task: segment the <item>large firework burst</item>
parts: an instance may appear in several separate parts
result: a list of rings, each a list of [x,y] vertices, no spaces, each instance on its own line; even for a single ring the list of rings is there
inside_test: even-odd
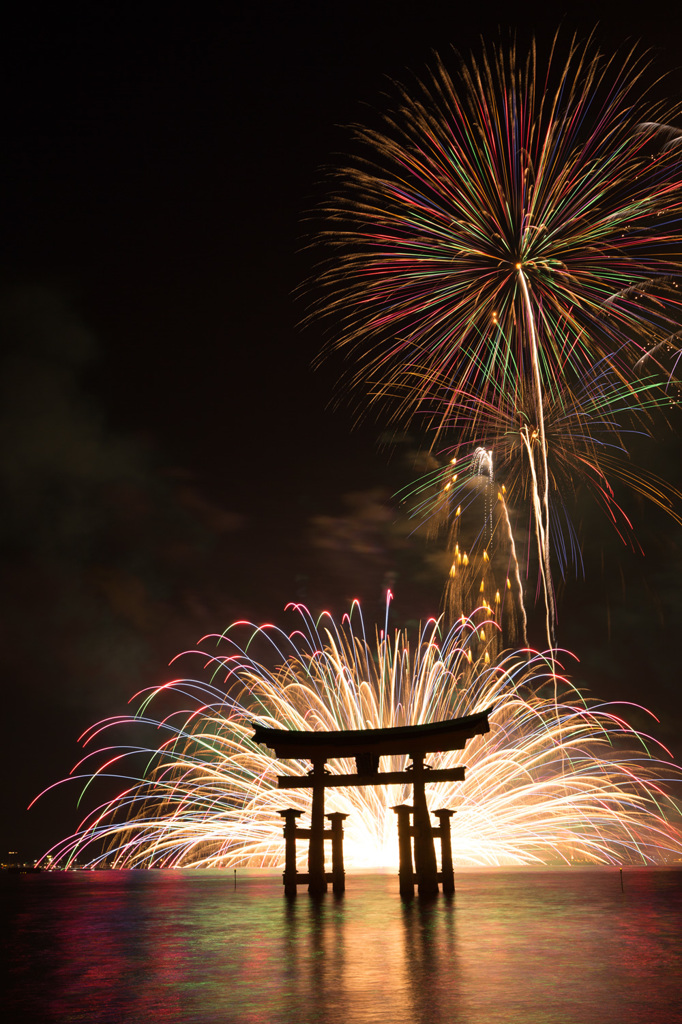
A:
[[[466,782],[433,784],[427,792],[431,807],[456,807],[453,830],[454,861],[459,865],[516,864],[576,859],[594,862],[662,862],[682,856],[682,834],[666,818],[678,814],[664,787],[666,780],[680,777],[680,770],[666,761],[662,748],[626,724],[621,708],[588,701],[556,672],[556,662],[528,650],[490,659],[497,627],[482,607],[441,638],[438,622],[427,623],[413,649],[401,632],[369,643],[358,607],[338,627],[326,613],[317,623],[299,606],[300,624],[289,636],[272,626],[249,627],[246,644],[240,646],[233,635],[243,622],[218,638],[208,638],[199,655],[209,672],[206,681],[180,678],[140,696],[137,714],[106,720],[85,733],[85,744],[133,722],[143,733],[151,726],[160,738],[153,747],[107,745],[86,756],[74,772],[90,786],[104,777],[125,781],[123,790],[88,814],[77,832],[49,852],[58,864],[67,865],[75,859],[113,866],[273,866],[282,864],[282,820],[276,812],[290,805],[309,812],[309,794],[275,789],[275,774],[306,775],[307,761],[277,761],[251,739],[253,721],[285,728],[323,730],[419,724],[471,714],[493,706],[490,735],[471,740],[466,749]],[[393,806],[410,798],[407,787],[330,789],[327,809],[346,813],[346,861],[350,866],[391,865],[398,859]],[[354,771],[350,759],[337,759],[326,766],[334,774]],[[432,755],[432,767],[453,767],[457,754]],[[385,759],[384,770],[404,770],[406,758]],[[267,669],[267,647],[278,665]]]
[[[477,422],[500,393],[512,407],[530,415],[536,443],[526,438],[527,466],[533,479],[532,505],[549,646],[555,645],[555,617],[545,409],[602,361],[616,378],[628,383],[644,352],[656,353],[678,333],[680,306],[678,287],[682,169],[679,131],[663,123],[672,113],[642,99],[644,63],[634,52],[608,60],[573,42],[563,65],[553,56],[542,66],[533,47],[523,62],[514,48],[484,50],[480,62],[462,62],[454,79],[440,61],[428,81],[398,92],[398,106],[384,116],[380,129],[356,128],[356,141],[365,154],[338,174],[340,183],[324,209],[330,226],[323,235],[333,252],[318,279],[324,288],[315,310],[334,317],[335,345],[353,351],[352,381],[393,402],[401,420],[423,411],[436,439],[446,427],[472,440]],[[478,397],[481,411],[473,410],[461,395]]]
[[[524,62],[514,49],[483,51],[481,62],[462,63],[453,77],[440,61],[427,81],[398,92],[399,101],[378,129],[355,128],[361,157],[338,173],[339,185],[324,209],[330,228],[322,235],[332,248],[316,310],[334,317],[334,345],[354,349],[353,377],[379,394],[401,395],[403,414],[420,408],[448,380],[456,406],[458,390],[484,396],[492,383],[511,394],[528,385],[552,392],[591,369],[596,359],[605,357],[620,370],[679,329],[678,286],[682,176],[680,133],[659,123],[674,113],[646,100],[642,77],[646,65],[634,52],[608,60],[573,42],[562,66],[553,52],[543,67],[533,48]]]

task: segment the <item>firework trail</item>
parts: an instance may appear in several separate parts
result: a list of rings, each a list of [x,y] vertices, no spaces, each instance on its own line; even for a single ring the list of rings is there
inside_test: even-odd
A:
[[[486,540],[488,544],[491,540],[492,530],[492,506],[491,495],[494,478],[493,459],[493,451],[480,446],[474,450],[473,457],[474,470],[479,478],[487,477],[489,485],[486,489],[485,520]]]
[[[524,646],[528,646],[527,629],[527,618],[523,596],[523,587],[520,574],[515,542],[507,507],[502,490],[499,494],[510,550],[511,560],[513,567],[515,582],[517,590],[519,608],[521,616],[521,633]],[[511,584],[507,576],[507,586],[511,591]]]
[[[420,724],[474,713],[492,706],[490,734],[468,743],[466,782],[429,786],[429,805],[457,807],[453,833],[454,860],[461,865],[527,864],[576,859],[599,863],[663,863],[682,856],[677,810],[666,792],[666,782],[682,775],[680,769],[650,752],[656,742],[627,726],[620,707],[588,701],[562,676],[559,703],[549,694],[557,680],[556,661],[534,652],[508,653],[494,662],[487,656],[496,627],[482,607],[441,638],[438,622],[427,622],[413,648],[401,632],[369,642],[358,606],[338,625],[325,613],[316,623],[303,607],[294,609],[300,620],[289,636],[273,626],[237,624],[219,638],[209,637],[197,654],[209,678],[177,679],[138,696],[138,713],[106,720],[86,731],[84,742],[106,744],[86,755],[73,772],[88,792],[102,779],[114,778],[123,789],[88,813],[77,831],[48,853],[60,867],[76,860],[116,867],[280,866],[283,860],[280,810],[290,805],[309,813],[311,796],[304,790],[280,791],[275,788],[276,774],[306,775],[308,761],[278,761],[251,739],[253,722],[286,728],[324,730]],[[409,798],[409,787],[394,786],[329,790],[328,809],[347,813],[345,855],[349,866],[392,865],[398,860],[393,806]],[[118,746],[107,738],[131,724],[154,736],[154,746]],[[329,761],[331,773],[353,772],[351,758]],[[458,754],[432,755],[434,768],[452,767]],[[405,757],[384,758],[382,770],[404,770]],[[248,637],[240,646],[235,636],[245,629]]]
[[[523,263],[516,263],[527,320],[533,384],[532,395],[538,425],[534,433],[538,437],[539,466],[536,468],[528,425],[521,426],[521,434],[528,457],[528,463],[533,483],[532,492],[539,567],[545,602],[547,638],[551,648],[555,645],[556,611],[551,571],[550,548],[549,481],[544,410],[544,399],[539,366],[539,350],[533,310]]]
[[[435,444],[446,428],[476,444],[476,416],[460,415],[462,394],[479,397],[483,420],[493,395],[504,394],[511,405],[534,410],[522,435],[533,485],[532,504],[549,647],[555,647],[556,614],[552,576],[551,472],[548,463],[545,411],[565,389],[575,387],[601,360],[620,383],[632,386],[634,365],[679,333],[680,301],[678,286],[682,201],[682,132],[665,124],[677,113],[649,100],[642,80],[648,64],[633,51],[608,59],[573,40],[564,64],[556,57],[556,39],[548,63],[542,65],[533,46],[524,61],[515,50],[483,49],[481,61],[464,61],[453,78],[439,61],[427,81],[398,91],[395,107],[383,115],[380,128],[356,127],[357,160],[336,173],[332,194],[323,209],[329,227],[321,236],[331,255],[317,276],[311,314],[332,318],[335,346],[354,356],[348,383],[392,403],[395,419],[408,421],[423,412]]]
[[[510,553],[510,559],[517,589],[517,595],[521,620],[521,629],[523,645],[528,646],[527,631],[527,619],[514,537],[510,522],[504,497],[506,489],[504,485],[497,493],[505,523]],[[486,521],[488,525],[488,543],[492,542],[493,528],[493,500],[492,495],[494,488],[493,450],[478,446],[473,452],[473,469],[479,478],[484,475],[488,476],[490,485],[487,489],[486,500]]]
[[[412,505],[411,515],[429,521],[432,534],[437,535],[446,529],[450,561],[444,604],[444,625],[452,624],[464,612],[474,611],[478,605],[485,607],[499,625],[506,644],[528,646],[526,612],[514,536],[505,501],[506,487],[496,485],[492,450],[480,446],[460,460],[454,456],[446,466],[431,472],[404,492]],[[480,504],[484,526],[475,536],[463,529],[465,520],[478,519]],[[498,537],[501,516],[504,537]],[[463,510],[473,511],[473,516],[465,516]],[[500,574],[506,583],[500,586]]]

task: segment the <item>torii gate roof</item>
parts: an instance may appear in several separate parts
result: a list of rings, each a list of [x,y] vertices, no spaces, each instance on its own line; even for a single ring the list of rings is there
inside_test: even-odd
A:
[[[467,740],[490,731],[488,717],[494,709],[490,708],[483,712],[455,719],[424,724],[380,729],[325,731],[297,731],[254,725],[254,740],[272,749],[278,758],[326,759],[340,757],[353,757],[363,754],[387,755],[400,754],[414,755],[463,749]]]

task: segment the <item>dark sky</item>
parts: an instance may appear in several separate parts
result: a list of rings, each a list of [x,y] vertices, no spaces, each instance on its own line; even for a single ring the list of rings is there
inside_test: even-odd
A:
[[[350,408],[329,406],[342,368],[331,360],[314,373],[310,366],[322,344],[321,328],[299,329],[303,309],[292,294],[313,266],[304,246],[303,217],[321,195],[321,169],[351,144],[345,126],[379,104],[387,81],[424,68],[434,50],[477,48],[479,37],[497,38],[499,25],[547,40],[559,24],[585,35],[600,15],[594,5],[479,5],[425,3],[261,4],[231,17],[228,4],[130,11],[123,5],[62,6],[51,15],[25,4],[3,28],[1,360],[2,682],[6,717],[2,848],[37,855],[72,825],[75,788],[23,812],[33,795],[68,772],[78,755],[77,735],[97,717],[120,712],[133,691],[163,679],[170,657],[237,618],[272,619],[291,598],[341,611],[358,595],[372,620],[387,580],[394,581],[398,622],[437,612],[442,582],[434,560],[400,519],[390,495],[413,476],[417,437],[383,448],[381,420],[354,429]],[[682,756],[678,645],[682,532],[669,519],[633,508],[646,558],[627,553],[598,519],[585,512],[587,580],[568,581],[560,610],[560,640],[581,658],[576,678],[607,699],[640,699],[664,720],[657,732]],[[600,19],[596,38],[610,50],[633,38],[653,48],[656,70],[669,75],[666,93],[682,100],[681,18],[672,2],[644,23],[641,3]],[[679,485],[680,447],[668,438],[643,456]]]

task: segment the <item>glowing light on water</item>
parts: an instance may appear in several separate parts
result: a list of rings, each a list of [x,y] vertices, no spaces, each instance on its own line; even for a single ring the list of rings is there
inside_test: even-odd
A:
[[[394,726],[430,722],[474,713],[493,706],[490,734],[470,741],[464,752],[429,756],[433,768],[467,764],[466,782],[427,786],[429,807],[456,809],[452,838],[456,865],[522,864],[577,859],[598,863],[659,862],[682,857],[678,810],[666,792],[666,782],[682,778],[657,742],[628,726],[623,706],[599,704],[553,673],[555,662],[534,651],[518,651],[491,658],[497,629],[484,608],[461,620],[445,637],[431,620],[412,645],[402,632],[368,641],[358,605],[337,625],[326,612],[317,622],[300,606],[294,610],[301,620],[290,635],[273,626],[234,625],[220,637],[208,637],[196,653],[207,678],[178,678],[137,696],[137,713],[99,722],[83,735],[86,747],[106,739],[106,745],[86,754],[72,775],[85,783],[86,797],[103,778],[123,780],[123,790],[88,813],[77,832],[49,851],[55,865],[66,866],[74,859],[115,866],[277,866],[283,863],[282,821],[277,812],[287,806],[309,811],[309,790],[277,791],[276,774],[305,775],[311,766],[305,761],[278,761],[251,740],[253,721],[287,728],[319,730]],[[327,789],[326,810],[347,813],[345,853],[348,867],[392,866],[397,860],[395,817],[390,807],[411,799],[410,787]],[[109,737],[134,725],[147,740],[141,746],[116,744]],[[336,759],[327,764],[332,773],[354,772],[352,759]],[[403,770],[406,758],[385,757],[380,770]]]

